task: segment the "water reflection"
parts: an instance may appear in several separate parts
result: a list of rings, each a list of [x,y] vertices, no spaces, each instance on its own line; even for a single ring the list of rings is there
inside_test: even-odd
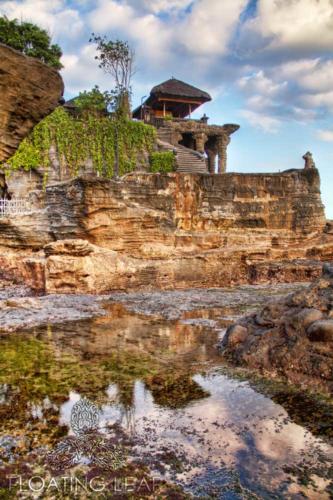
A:
[[[286,471],[286,466],[302,463],[309,469],[316,467],[321,460],[327,461],[327,467],[333,459],[333,449],[300,426],[291,422],[286,411],[268,398],[256,392],[245,382],[240,382],[214,372],[206,375],[195,375],[193,381],[202,390],[204,397],[189,403],[183,408],[173,408],[158,403],[152,393],[142,381],[135,381],[133,403],[130,408],[122,405],[117,386],[113,383],[107,390],[110,397],[109,403],[101,406],[100,430],[107,429],[110,424],[119,424],[132,436],[136,438],[136,456],[146,457],[146,462],[170,480],[180,482],[197,494],[212,487],[215,492],[220,488],[220,493],[231,483],[234,474],[238,475],[243,487],[265,497],[270,492],[282,495],[301,493],[301,489]],[[69,426],[71,409],[80,398],[79,393],[71,393],[69,399],[61,408],[61,423]],[[171,467],[167,460],[171,455],[177,467]],[[216,475],[220,475],[220,484],[215,484]],[[322,485],[326,486],[330,481],[324,479]],[[322,498],[329,498],[328,494],[323,494]]]
[[[170,321],[128,312],[123,305],[112,304],[106,317],[49,328],[42,328],[1,339],[0,359],[2,370],[0,374],[0,413],[2,424],[0,437],[0,479],[10,459],[13,465],[25,460],[31,467],[33,450],[52,449],[66,436],[71,436],[70,420],[73,406],[84,397],[88,397],[100,409],[99,432],[107,435],[111,428],[120,428],[133,439],[131,456],[142,461],[163,477],[181,484],[198,497],[228,498],[222,495],[233,492],[232,498],[244,498],[252,492],[262,498],[302,498],[302,491],[310,498],[330,498],[326,488],[332,474],[333,449],[292,420],[283,407],[251,388],[249,384],[220,373],[215,367],[222,362],[215,347],[219,331],[204,324],[187,324],[188,320],[200,318],[200,313],[184,314],[180,320]],[[11,437],[17,441],[9,455],[2,451],[1,439]],[[215,319],[223,316],[223,311],[216,309],[201,319]],[[319,489],[315,493],[309,481],[315,477]],[[299,484],[300,473],[302,478],[304,485]]]

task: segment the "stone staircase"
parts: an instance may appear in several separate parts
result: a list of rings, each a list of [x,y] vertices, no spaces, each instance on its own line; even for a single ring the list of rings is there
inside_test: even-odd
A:
[[[172,142],[172,130],[168,127],[161,127],[157,129],[157,136],[160,141],[171,144],[170,143]]]
[[[176,156],[177,172],[186,173],[208,173],[206,161],[204,157],[199,153],[193,150],[180,145],[175,147],[176,152]]]
[[[204,157],[198,152],[189,148],[179,145],[175,146],[171,144],[171,135],[172,131],[167,127],[162,127],[157,130],[158,141],[159,149],[167,151],[174,151],[176,159],[176,172],[187,173],[208,173],[206,161]]]

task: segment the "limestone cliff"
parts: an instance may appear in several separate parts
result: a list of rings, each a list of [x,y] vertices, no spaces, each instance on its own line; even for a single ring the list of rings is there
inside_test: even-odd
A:
[[[1,218],[0,223],[0,262],[3,268],[13,267],[14,260],[20,272],[30,282],[34,281],[32,268],[38,268],[36,287],[51,292],[63,291],[104,292],[109,290],[139,288],[176,288],[208,286],[223,286],[235,283],[280,280],[308,279],[320,272],[315,262],[333,257],[333,235],[323,232],[326,224],[319,186],[318,170],[310,169],[274,174],[227,174],[212,176],[204,175],[160,174],[131,174],[119,181],[110,181],[87,178],[81,178],[48,186],[43,199],[32,213],[21,217]]]
[[[51,112],[58,104],[63,92],[63,83],[61,77],[57,71],[47,66],[38,60],[24,55],[9,47],[0,43],[0,161],[4,161],[14,153],[21,141],[39,121]]]

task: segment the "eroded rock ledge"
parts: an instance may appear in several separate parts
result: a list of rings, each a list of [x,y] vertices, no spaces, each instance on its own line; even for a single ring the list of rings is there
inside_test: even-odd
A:
[[[0,80],[0,162],[5,160],[14,154],[19,144],[35,125],[56,108],[64,90],[62,79],[58,72],[36,59],[28,57],[5,45],[0,44],[0,59],[1,63]]]
[[[0,219],[0,265],[3,273],[22,279],[33,288],[53,293],[104,293],[116,290],[218,287],[244,283],[259,283],[273,281],[308,281],[321,273],[320,261],[333,259],[333,234],[324,233],[326,222],[320,195],[320,179],[316,168],[275,174],[226,174],[213,176],[184,174],[132,174],[119,181],[109,181],[92,178],[81,178],[48,186],[31,215]]]
[[[235,324],[228,328],[221,345],[223,353],[235,363],[278,374],[285,376],[294,383],[313,389],[319,388],[333,395],[333,266],[324,265],[322,276],[307,288],[279,300],[270,301],[263,309],[241,319]]]

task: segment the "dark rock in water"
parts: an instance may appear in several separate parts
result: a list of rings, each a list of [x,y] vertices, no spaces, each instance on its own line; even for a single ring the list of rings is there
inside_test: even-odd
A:
[[[333,342],[333,320],[324,320],[322,321],[316,321],[310,325],[307,331],[310,341],[329,342]]]
[[[236,324],[228,328],[222,342],[222,345],[236,345],[240,343],[245,341],[249,333],[246,327]]]
[[[244,365],[285,376],[295,384],[333,394],[333,280],[331,276],[332,266],[325,266],[323,270],[323,276],[306,288],[287,296],[268,303],[260,312],[241,318],[235,325],[231,326],[222,342],[223,354],[237,364]]]

